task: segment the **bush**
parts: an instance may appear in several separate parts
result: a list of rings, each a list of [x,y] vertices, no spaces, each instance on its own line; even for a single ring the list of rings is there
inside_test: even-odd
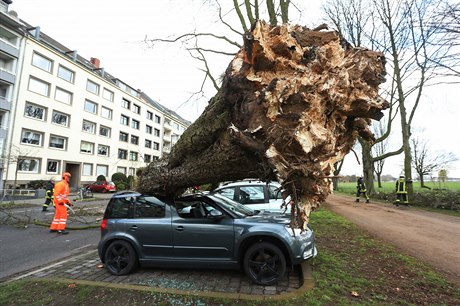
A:
[[[129,190],[130,189],[134,189],[136,185],[136,180],[134,176],[130,175],[129,175],[127,179],[128,179]]]
[[[101,181],[107,181],[106,177],[105,176],[101,174],[101,175],[98,176],[96,181],[98,182]]]
[[[40,189],[44,189],[46,186],[48,181],[46,180],[33,180],[35,181],[31,181],[28,183],[28,187],[31,189],[36,189],[34,190]]]
[[[425,207],[438,208],[460,211],[460,191],[438,190],[433,190],[429,191],[418,192],[414,193],[413,199],[409,198],[409,203],[412,205]],[[396,198],[395,192],[378,192],[380,193],[373,194],[371,198],[389,202],[393,202]]]
[[[117,172],[112,175],[111,179],[116,186],[118,191],[125,190],[126,190],[127,186],[129,186],[129,182],[127,176],[123,173],[121,173]]]

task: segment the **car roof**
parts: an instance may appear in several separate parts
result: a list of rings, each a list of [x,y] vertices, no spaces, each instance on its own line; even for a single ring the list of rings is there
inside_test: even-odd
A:
[[[220,189],[226,187],[244,186],[253,185],[258,186],[267,184],[276,186],[277,187],[281,187],[281,186],[278,182],[272,181],[264,181],[256,179],[247,179],[243,180],[230,182],[226,182],[222,183],[221,184],[217,189]]]

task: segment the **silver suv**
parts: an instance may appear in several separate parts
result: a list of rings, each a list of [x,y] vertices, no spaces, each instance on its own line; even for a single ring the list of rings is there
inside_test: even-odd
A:
[[[290,219],[283,215],[267,213],[254,214],[252,210],[219,194],[203,194],[199,193],[175,198],[163,198],[131,192],[121,192],[113,196],[108,203],[101,226],[101,239],[98,245],[99,256],[108,271],[115,275],[123,275],[131,272],[139,265],[165,267],[242,268],[252,281],[261,285],[273,285],[284,277],[287,267],[297,265],[316,255],[314,234],[310,227],[303,231],[289,227]]]
[[[225,183],[214,191],[214,192],[245,205],[254,210],[262,211],[263,210],[273,212],[281,212],[290,213],[290,206],[288,202],[285,208],[281,206],[284,204],[281,194],[282,186],[276,182],[265,182],[258,180],[242,180],[240,181]]]

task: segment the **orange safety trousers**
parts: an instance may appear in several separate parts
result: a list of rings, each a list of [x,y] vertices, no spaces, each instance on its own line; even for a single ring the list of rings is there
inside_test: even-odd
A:
[[[51,224],[50,229],[53,230],[65,230],[68,216],[67,209],[64,204],[58,204],[54,207],[56,207],[54,218]]]

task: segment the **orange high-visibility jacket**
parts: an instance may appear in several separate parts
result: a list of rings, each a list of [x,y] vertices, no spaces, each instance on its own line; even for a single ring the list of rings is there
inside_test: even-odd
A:
[[[55,184],[54,191],[54,202],[56,205],[60,203],[67,204],[71,203],[70,202],[68,198],[70,193],[69,184],[64,180],[63,180]]]

